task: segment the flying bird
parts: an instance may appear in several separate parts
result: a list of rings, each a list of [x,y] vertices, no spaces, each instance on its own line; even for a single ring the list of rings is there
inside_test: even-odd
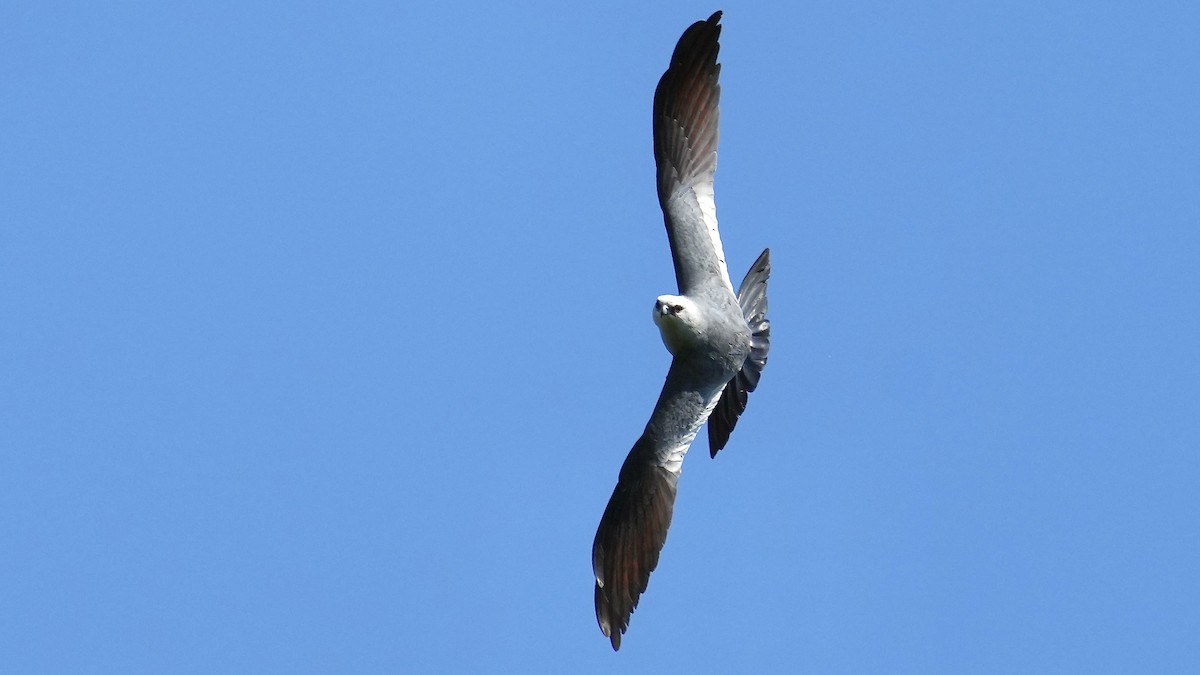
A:
[[[631,616],[657,564],[670,522],[683,460],[701,426],[708,422],[709,453],[713,457],[724,447],[766,363],[769,346],[766,287],[770,270],[769,249],[762,252],[735,293],[728,273],[716,218],[713,184],[717,156],[719,108],[718,57],[721,11],[694,24],[684,32],[656,89],[653,106],[653,130],[658,196],[664,216],[679,294],[658,296],[652,316],[673,359],[666,380],[649,422],[622,465],[616,485],[599,524],[592,549],[596,615],[601,630],[617,651]]]

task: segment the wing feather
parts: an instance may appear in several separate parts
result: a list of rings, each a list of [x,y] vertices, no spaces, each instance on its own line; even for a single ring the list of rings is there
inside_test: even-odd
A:
[[[650,574],[656,568],[672,516],[677,484],[684,456],[718,400],[725,378],[715,378],[675,359],[646,429],[631,450],[622,466],[617,484],[603,514],[593,544],[593,569],[596,581],[595,600],[597,620],[602,631],[617,650],[641,594],[646,590]]]
[[[687,294],[717,282],[733,292],[718,231],[713,185],[717,159],[720,90],[719,77],[721,67],[718,62],[721,11],[717,11],[708,20],[695,23],[685,31],[674,50],[668,70],[663,74],[655,93],[653,113],[654,144],[659,202],[663,210],[680,293]]]
[[[620,478],[606,508],[593,544],[593,567],[596,579],[595,598],[597,620],[604,635],[609,637],[614,650],[619,649],[622,635],[642,593],[646,590],[650,574],[656,568],[673,512],[678,475],[652,462],[643,461],[647,452],[635,445],[622,468]]]

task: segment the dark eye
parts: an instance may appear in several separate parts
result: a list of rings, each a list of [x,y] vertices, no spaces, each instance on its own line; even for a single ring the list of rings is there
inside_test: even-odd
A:
[[[684,307],[681,305],[673,305],[671,309],[676,313],[683,311]]]

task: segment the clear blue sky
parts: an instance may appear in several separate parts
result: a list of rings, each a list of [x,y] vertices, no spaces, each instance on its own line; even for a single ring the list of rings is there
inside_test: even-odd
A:
[[[655,295],[676,289],[652,179],[650,108],[653,89],[682,30],[718,6],[628,1],[566,10],[561,3],[92,3],[8,2],[0,10],[0,671],[7,673],[587,672],[1167,672],[1193,669],[1200,658],[1200,13],[1193,3],[943,2],[935,3],[727,2],[717,204],[731,270],[738,279],[764,246],[773,248],[771,363],[728,449],[714,462],[701,448],[687,459],[668,545],[618,655],[594,623],[590,544],[622,459],[646,422],[669,362],[649,314]]]

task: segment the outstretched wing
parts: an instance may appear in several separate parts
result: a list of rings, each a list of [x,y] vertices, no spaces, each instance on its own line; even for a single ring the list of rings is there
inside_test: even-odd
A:
[[[715,458],[716,453],[724,448],[740,416],[746,407],[749,393],[755,390],[767,360],[770,343],[770,322],[766,319],[767,307],[767,283],[770,273],[770,251],[766,248],[750,268],[738,291],[738,302],[751,332],[751,350],[739,372],[730,380],[708,420],[708,435],[710,456]]]
[[[695,369],[675,358],[649,423],[622,465],[618,481],[600,522],[593,544],[593,569],[596,580],[595,601],[597,620],[602,631],[617,650],[641,594],[646,590],[650,573],[656,568],[671,519],[683,457],[718,399],[723,383],[702,382],[695,374]]]
[[[690,294],[703,287],[720,283],[733,292],[718,231],[713,188],[717,157],[720,88],[718,80],[721,67],[718,62],[721,11],[717,11],[708,20],[695,23],[684,32],[673,53],[669,67],[660,80],[654,97],[653,126],[659,202],[663,210],[680,294]]]
[[[622,636],[641,594],[646,590],[650,573],[656,568],[672,516],[678,476],[646,457],[652,453],[644,435],[633,448],[622,467],[619,480],[605,510],[593,544],[593,567],[596,583],[594,594],[597,620],[604,635],[609,637],[614,650],[619,649]]]

